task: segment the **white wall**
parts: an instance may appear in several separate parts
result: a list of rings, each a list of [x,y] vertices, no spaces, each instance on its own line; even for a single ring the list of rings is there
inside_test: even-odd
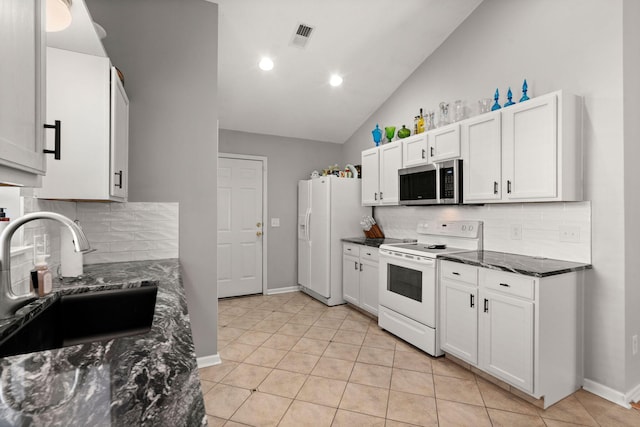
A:
[[[86,0],[93,18],[106,29],[108,36],[103,41],[111,60],[125,74],[125,85],[130,101],[130,163],[129,200],[135,202],[180,202],[179,244],[180,260],[197,357],[211,356],[217,354],[217,288],[216,283],[217,223],[216,196],[218,136],[217,131],[217,85],[218,5],[201,0]]]
[[[627,391],[625,351],[628,335],[625,331],[624,191],[623,101],[622,0],[485,0],[476,10],[354,134],[344,146],[344,161],[359,162],[361,150],[373,146],[370,132],[376,125],[410,125],[419,108],[435,109],[440,101],[466,100],[467,104],[475,106],[478,99],[492,96],[497,86],[503,96],[510,85],[517,100],[523,79],[527,78],[530,90],[529,95],[534,96],[562,89],[584,97],[585,200],[591,200],[592,271],[587,274],[585,318],[585,374],[587,378],[621,392]],[[382,61],[380,66],[393,66]]]
[[[320,170],[336,163],[344,169],[345,164],[341,162],[341,145],[331,143],[242,132],[221,129],[219,137],[219,151],[223,153],[246,154],[264,156],[268,157],[268,211],[265,215],[268,247],[268,288],[272,289],[297,285],[297,182],[308,178],[313,170]],[[270,218],[280,218],[280,227],[271,227]]]

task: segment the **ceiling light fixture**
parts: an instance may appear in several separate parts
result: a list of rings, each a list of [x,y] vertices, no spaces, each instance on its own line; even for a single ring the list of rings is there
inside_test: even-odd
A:
[[[70,11],[72,0],[46,0],[46,32],[56,32],[64,30],[71,24],[72,18],[71,11]]]
[[[332,75],[329,82],[331,86],[335,87],[340,86],[343,82],[343,78],[340,76],[336,74]]]
[[[265,57],[264,56],[259,63],[259,68],[265,71],[269,71],[273,69],[274,67],[274,62],[269,58]]]

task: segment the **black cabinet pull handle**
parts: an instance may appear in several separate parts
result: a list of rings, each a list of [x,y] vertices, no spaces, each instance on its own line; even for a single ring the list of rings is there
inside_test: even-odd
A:
[[[510,285],[506,283],[499,283],[500,286],[506,287],[510,287]]]
[[[48,124],[44,124],[44,129],[55,129],[54,150],[43,149],[43,153],[48,154],[54,154],[54,160],[61,160],[61,120],[55,120],[54,125]]]
[[[507,193],[511,193],[511,181],[509,180],[507,180]]]
[[[495,180],[494,183],[494,194],[498,194],[498,184]]]
[[[487,313],[488,311],[488,301],[485,297],[484,302],[484,312]]]
[[[452,272],[453,275],[459,276],[461,274],[457,272]]]
[[[474,295],[472,294],[470,294],[470,308],[473,308],[474,306]]]
[[[374,200],[378,200],[378,194],[376,191],[374,194]]]
[[[360,263],[360,270],[362,273],[363,269],[363,265],[364,264]]]
[[[359,262],[355,261],[355,266],[354,267],[356,268],[354,268],[357,272],[358,268],[358,263]]]
[[[380,192],[380,200],[383,200],[383,194],[384,193]]]
[[[433,157],[434,155],[434,147],[430,147],[430,156]]]
[[[122,177],[123,171],[121,170],[114,175],[119,176],[119,180],[117,184],[113,185],[116,187],[122,189]]]

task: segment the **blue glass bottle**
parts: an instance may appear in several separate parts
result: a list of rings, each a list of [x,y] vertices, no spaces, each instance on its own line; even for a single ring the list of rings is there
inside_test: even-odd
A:
[[[508,101],[504,104],[504,107],[509,107],[507,106],[513,105],[516,103],[512,101],[512,92],[510,88],[510,87],[508,88],[507,97]]]
[[[526,80],[525,78],[522,88],[522,92],[523,94],[519,101],[519,102],[523,102],[530,99],[527,94],[528,89],[528,85]]]
[[[491,111],[493,111],[497,110],[501,108],[500,104],[498,102],[499,96],[499,92],[497,88],[494,95],[494,100],[495,102],[491,108]]]

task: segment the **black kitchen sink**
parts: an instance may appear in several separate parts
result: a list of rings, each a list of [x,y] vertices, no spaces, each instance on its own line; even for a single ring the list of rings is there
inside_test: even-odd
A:
[[[146,282],[140,287],[73,294],[60,296],[49,306],[26,323],[0,343],[0,357],[53,349],[79,344],[106,340],[149,332],[152,325],[155,308],[157,291],[157,283]]]

